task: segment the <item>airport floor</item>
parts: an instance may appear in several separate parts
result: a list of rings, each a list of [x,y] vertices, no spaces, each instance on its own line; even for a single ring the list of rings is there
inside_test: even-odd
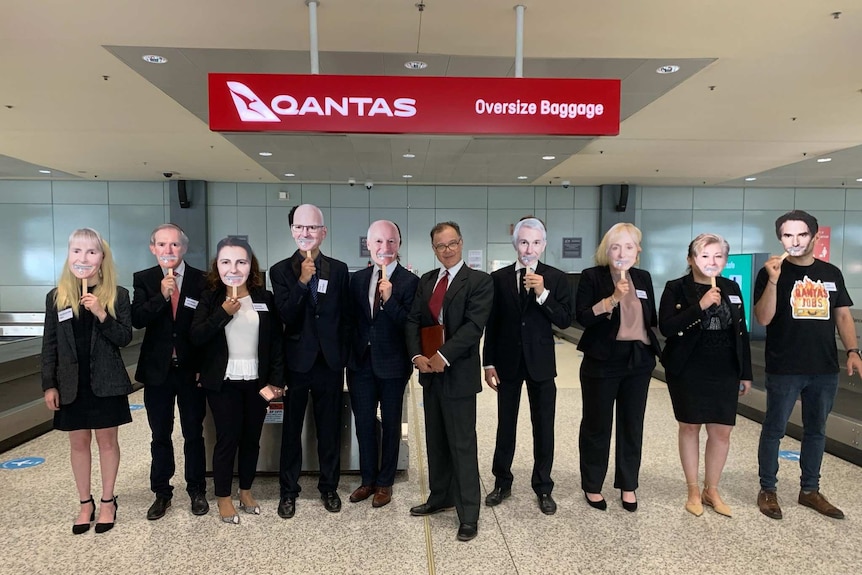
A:
[[[541,515],[529,483],[532,462],[529,410],[523,393],[512,497],[493,509],[482,506],[478,538],[466,543],[456,541],[457,519],[454,510],[426,518],[410,517],[408,510],[428,496],[420,393],[409,393],[406,399],[410,422],[410,469],[398,475],[391,505],[374,510],[369,501],[351,505],[346,498],[359,483],[359,475],[343,475],[339,491],[344,504],[340,514],[327,513],[318,497],[315,475],[304,476],[295,518],[284,521],[277,516],[278,490],[277,477],[258,477],[254,491],[263,509],[261,516],[242,515],[240,526],[221,524],[209,485],[211,512],[202,518],[191,515],[181,476],[176,478],[174,503],[163,520],[147,521],[144,515],[153,498],[149,490],[149,431],[144,411],[133,411],[133,423],[120,428],[122,459],[117,487],[119,506],[116,528],[105,534],[71,535],[71,525],[79,509],[68,459],[67,434],[54,431],[0,455],[0,461],[23,457],[44,457],[45,463],[28,469],[0,470],[6,504],[0,504],[0,573],[66,574],[71,573],[112,574],[450,574],[679,574],[702,573],[743,574],[856,574],[862,564],[862,469],[827,454],[822,465],[822,491],[847,514],[846,520],[831,520],[797,504],[798,464],[782,459],[779,475],[779,496],[785,518],[777,522],[760,514],[755,503],[758,489],[756,454],[760,425],[740,417],[731,439],[731,451],[719,491],[734,512],[731,519],[708,510],[698,518],[684,511],[686,489],[677,454],[676,427],[665,385],[654,379],[648,399],[638,512],[626,513],[613,489],[613,460],[604,491],[609,510],[602,512],[588,507],[579,486],[577,436],[581,410],[577,373],[580,356],[573,345],[562,341],[558,344],[558,386],[554,496],[560,508],[554,516]],[[487,388],[478,397],[478,443],[483,495],[494,488],[491,470],[496,422],[495,393]],[[98,462],[94,448],[94,495],[99,498]],[[799,442],[786,437],[781,450],[798,451]],[[142,392],[137,392],[130,401],[142,404]],[[175,442],[181,459],[181,439],[177,430]]]

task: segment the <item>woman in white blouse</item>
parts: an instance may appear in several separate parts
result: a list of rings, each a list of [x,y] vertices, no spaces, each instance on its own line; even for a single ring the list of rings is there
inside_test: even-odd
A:
[[[260,435],[270,399],[282,397],[283,390],[282,324],[271,292],[265,289],[258,262],[247,242],[235,237],[228,237],[218,242],[217,253],[208,275],[208,289],[202,295],[193,320],[190,335],[192,343],[202,349],[200,384],[205,388],[216,429],[216,441],[212,459],[214,487],[221,519],[224,523],[239,524],[239,518],[231,496],[233,466],[238,452],[239,510],[255,515],[260,514],[260,507],[251,492],[258,460]]]

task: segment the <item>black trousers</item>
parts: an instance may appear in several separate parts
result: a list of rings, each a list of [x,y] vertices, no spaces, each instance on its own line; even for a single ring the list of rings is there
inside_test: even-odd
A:
[[[497,391],[498,421],[492,471],[496,479],[495,488],[510,489],[514,478],[511,469],[516,447],[517,424],[523,384],[526,380],[532,426],[534,463],[531,481],[532,488],[537,495],[550,494],[555,486],[551,476],[554,454],[554,436],[556,388],[554,379],[532,382],[529,378],[522,358],[517,379],[503,380],[499,382]]]
[[[651,373],[655,365],[655,358],[641,342],[616,341],[610,359],[600,361],[585,355],[581,365],[580,375],[583,405],[583,410],[579,436],[581,481],[583,490],[592,493],[600,492],[607,472],[612,428],[616,411],[616,442],[614,487],[626,491],[633,491],[637,489],[642,450],[644,416]]]
[[[241,381],[226,380],[219,391],[207,390],[207,396],[216,428],[216,442],[213,453],[213,472],[214,492],[217,497],[227,497],[231,495],[231,490],[234,462],[238,459],[239,488],[244,490],[251,489],[255,476],[259,453],[259,442],[267,410],[268,402],[259,395],[259,380]]]
[[[150,476],[151,490],[159,497],[172,498],[173,486],[169,483],[175,472],[175,462],[172,435],[174,427],[175,407],[178,406],[182,433],[184,441],[185,474],[186,488],[189,494],[206,493],[205,468],[205,449],[203,437],[203,423],[206,413],[206,394],[202,388],[197,387],[193,373],[175,368],[171,368],[163,385],[146,385],[144,391],[144,402],[151,431],[151,462]]]
[[[340,478],[340,444],[343,372],[330,369],[323,356],[320,352],[311,370],[305,373],[290,371],[288,377],[288,388],[285,402],[280,463],[280,497],[297,497],[301,489],[298,482],[302,464],[302,431],[309,395],[312,399],[317,441],[317,448],[320,470],[318,488],[321,493],[337,490]]]
[[[366,354],[359,370],[348,371],[348,384],[356,428],[356,434],[359,448],[362,485],[388,487],[394,484],[401,434],[403,400],[407,379],[403,378],[391,379],[379,378],[374,375],[369,354]],[[378,448],[377,425],[377,407],[379,403],[381,414],[381,429],[380,448]]]
[[[454,504],[461,523],[478,523],[481,496],[479,477],[476,426],[476,395],[456,398],[446,397],[443,392],[442,375],[435,375],[430,383],[423,385],[423,397],[426,433],[426,448],[428,453],[429,493],[427,504],[448,507]]]

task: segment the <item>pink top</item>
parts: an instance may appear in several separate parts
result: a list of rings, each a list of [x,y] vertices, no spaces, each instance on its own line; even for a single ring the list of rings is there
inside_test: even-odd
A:
[[[617,341],[640,341],[648,345],[650,344],[644,322],[642,306],[638,299],[635,288],[628,275],[631,290],[619,301],[620,315],[620,326],[616,337]],[[609,313],[605,310],[604,298],[593,306],[592,310],[596,316]],[[617,270],[610,269],[612,280],[614,284],[620,281],[621,275]]]

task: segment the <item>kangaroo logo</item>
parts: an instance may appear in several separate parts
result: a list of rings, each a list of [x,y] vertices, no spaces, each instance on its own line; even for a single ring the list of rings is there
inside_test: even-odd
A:
[[[243,122],[279,122],[281,121],[266,104],[264,104],[258,96],[244,84],[234,81],[226,81],[227,85],[240,118]]]

